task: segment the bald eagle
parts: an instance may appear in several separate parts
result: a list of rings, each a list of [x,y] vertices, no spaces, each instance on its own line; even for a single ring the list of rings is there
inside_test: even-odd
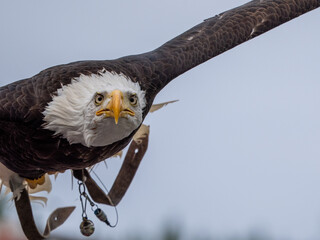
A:
[[[317,8],[320,4],[318,0],[286,0],[282,1],[270,0],[254,0],[240,7],[227,11],[205,21],[166,43],[153,51],[137,55],[123,57],[115,60],[89,61],[82,61],[51,67],[30,78],[18,81],[7,85],[0,88],[0,162],[9,169],[20,176],[32,179],[38,178],[47,172],[57,172],[69,169],[83,169],[101,161],[117,153],[128,144],[148,113],[155,97],[168,83],[181,74],[223,52],[228,50],[304,13]]]
[[[157,94],[173,79],[194,67],[236,46],[288,21],[320,6],[320,0],[254,0],[244,5],[227,11],[208,19],[152,51],[142,54],[123,57],[115,60],[83,61],[60,65],[49,68],[30,78],[21,80],[7,85],[0,88],[0,178],[9,185],[10,180],[12,191],[17,190],[16,195],[24,188],[22,182],[26,179],[30,180],[39,178],[50,172],[61,172],[69,169],[76,170],[84,169],[102,161],[114,155],[128,145],[139,128],[149,111]]]

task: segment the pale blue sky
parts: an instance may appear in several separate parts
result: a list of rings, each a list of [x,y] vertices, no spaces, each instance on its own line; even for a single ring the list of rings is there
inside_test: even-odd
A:
[[[181,100],[147,117],[146,123],[151,125],[149,149],[128,192],[118,207],[120,224],[114,229],[109,229],[97,221],[95,237],[122,237],[126,234],[145,231],[150,234],[159,231],[165,220],[174,219],[184,228],[186,237],[197,234],[216,236],[244,235],[258,229],[268,232],[276,239],[320,239],[320,46],[319,9],[286,24],[219,56],[179,77],[171,83],[158,95],[156,102],[178,99]],[[63,0],[49,1],[38,0],[14,1],[5,0],[0,2],[0,61],[1,85],[34,75],[43,69],[55,65],[79,60],[102,59],[111,59],[152,50],[207,18],[248,1],[220,0],[106,1]],[[55,233],[62,234],[72,234],[81,239],[78,229],[81,219],[80,205],[76,185],[74,191],[70,190],[70,176],[58,177],[46,209],[35,204],[35,212],[41,216],[41,224],[53,209],[60,206],[77,205],[77,210],[67,222]],[[102,164],[98,172],[109,188],[120,165],[120,159],[110,159],[107,171]],[[110,221],[114,220],[113,208],[103,208],[110,214]]]

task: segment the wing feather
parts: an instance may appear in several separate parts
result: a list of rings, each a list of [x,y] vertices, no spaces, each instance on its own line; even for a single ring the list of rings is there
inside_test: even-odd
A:
[[[172,100],[174,101],[170,101],[157,104],[153,104],[150,109],[149,112],[151,113],[156,111],[167,105],[171,103],[177,102],[179,100]]]

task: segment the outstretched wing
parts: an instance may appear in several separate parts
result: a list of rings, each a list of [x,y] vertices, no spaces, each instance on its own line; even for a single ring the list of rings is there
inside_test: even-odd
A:
[[[222,13],[208,19],[166,43],[153,51],[144,54],[127,57],[118,60],[123,64],[132,65],[131,67],[135,68],[144,73],[142,77],[141,82],[149,92],[153,95],[157,93],[172,80],[176,77],[194,67],[234,47],[274,28],[320,6],[320,0],[254,0],[241,6]]]
[[[69,84],[73,78],[79,77],[82,74],[87,74],[96,73],[103,68],[101,61],[82,61],[55,66],[42,71],[38,74],[30,78],[21,80],[1,87],[0,90],[0,121],[8,121],[37,126],[42,123],[42,113],[48,102],[51,101],[52,97],[59,88],[63,85]]]
[[[56,90],[63,84],[69,84],[72,78],[77,77],[81,74],[95,74],[103,69],[120,73],[121,72],[131,77],[133,81],[139,81],[148,94],[146,95],[148,104],[144,116],[148,113],[154,98],[160,90],[176,77],[196,66],[228,50],[261,34],[320,6],[320,0],[254,0],[248,3],[217,15],[208,19],[152,51],[142,54],[123,57],[115,60],[97,61],[82,61],[53,67],[43,71],[29,79],[19,81],[0,88],[0,120],[17,120],[27,122],[39,121],[39,115]]]

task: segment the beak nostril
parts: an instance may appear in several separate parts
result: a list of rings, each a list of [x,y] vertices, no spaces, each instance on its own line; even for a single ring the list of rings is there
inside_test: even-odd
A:
[[[123,93],[119,90],[114,90],[109,96],[109,101],[106,107],[102,109],[101,109],[95,113],[99,116],[103,114],[104,114],[104,117],[110,117],[114,118],[115,123],[118,124],[120,118],[128,118],[128,116],[135,116],[135,112],[127,106],[127,105],[126,101],[123,101]]]

